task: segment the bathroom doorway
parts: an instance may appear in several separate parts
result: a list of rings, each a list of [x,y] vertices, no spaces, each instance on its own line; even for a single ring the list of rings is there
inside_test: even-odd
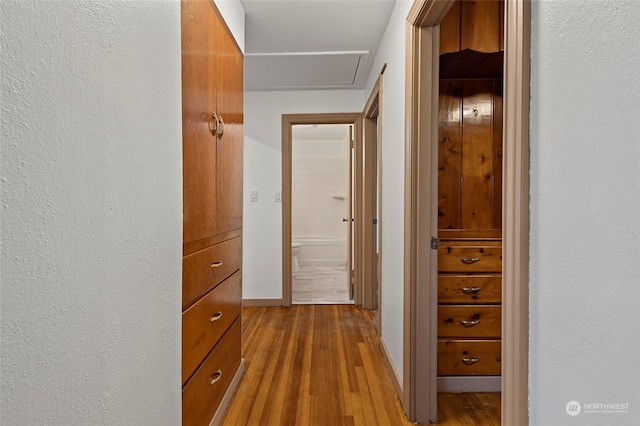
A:
[[[365,206],[372,195],[368,193],[370,187],[365,184],[365,154],[371,149],[366,147],[363,141],[363,113],[317,113],[315,114],[283,114],[282,119],[282,262],[282,306],[291,306],[292,302],[292,197],[292,151],[293,129],[295,125],[310,125],[337,124],[350,125],[352,129],[352,173],[353,179],[352,198],[352,212],[350,216],[340,218],[340,222],[352,228],[351,235],[351,243],[347,242],[347,247],[352,247],[353,255],[346,258],[353,261],[347,262],[349,288],[355,305],[370,309],[366,302],[366,295],[373,294],[372,282],[364,279],[365,254],[374,250],[372,238],[365,238],[367,227],[366,215]]]
[[[292,304],[353,304],[353,294],[350,283],[352,234],[352,198],[352,142],[353,124],[301,124],[292,126],[291,192]]]

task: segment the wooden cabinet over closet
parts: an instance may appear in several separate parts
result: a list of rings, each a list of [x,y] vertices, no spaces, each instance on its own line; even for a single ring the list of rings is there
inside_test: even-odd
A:
[[[491,1],[487,0],[476,1],[468,0],[456,0],[440,26],[440,54],[444,54],[462,51],[468,49],[479,52],[490,53],[504,50],[504,0]]]
[[[242,53],[212,0],[181,0],[182,57],[183,157],[183,220],[182,343],[183,426],[219,424],[229,400],[242,375],[243,363],[241,358],[242,256],[242,176],[244,61]]]

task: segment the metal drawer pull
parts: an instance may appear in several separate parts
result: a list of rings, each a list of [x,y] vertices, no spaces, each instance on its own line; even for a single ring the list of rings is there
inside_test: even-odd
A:
[[[222,266],[223,262],[221,261],[216,261],[218,262],[214,262],[211,264],[211,268],[216,268]]]
[[[210,321],[213,322],[218,320],[222,317],[223,313],[222,312],[218,312],[212,315],[211,314]]]
[[[466,320],[462,320],[460,321],[463,326],[467,327],[471,327],[479,324],[481,320],[475,319],[470,321]]]
[[[219,381],[222,375],[222,374],[221,370],[218,370],[210,377],[209,382],[212,385]]]
[[[480,361],[480,358],[476,357],[477,358],[470,358],[466,357],[461,359],[463,363],[468,364],[466,365],[474,364]]]
[[[473,287],[471,288],[469,287],[465,287],[461,289],[463,293],[468,294],[475,294],[481,290],[481,288],[479,287]]]
[[[481,260],[478,258],[461,258],[461,262],[465,264],[472,264],[477,262]]]

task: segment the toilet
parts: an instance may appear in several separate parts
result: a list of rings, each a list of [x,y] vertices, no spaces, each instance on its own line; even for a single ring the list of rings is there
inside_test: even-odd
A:
[[[292,242],[292,272],[297,272],[300,270],[297,257],[300,253],[302,249],[302,243],[298,242]]]

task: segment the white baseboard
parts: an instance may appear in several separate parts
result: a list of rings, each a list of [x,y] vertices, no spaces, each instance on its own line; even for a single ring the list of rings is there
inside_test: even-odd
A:
[[[456,393],[463,392],[501,392],[501,376],[448,376],[446,377],[438,377],[438,392],[452,392]]]
[[[219,406],[210,423],[209,426],[218,426],[221,424],[228,407],[243,376],[245,369],[245,362],[244,358],[241,358],[240,364],[233,378],[233,379],[221,401]]]

